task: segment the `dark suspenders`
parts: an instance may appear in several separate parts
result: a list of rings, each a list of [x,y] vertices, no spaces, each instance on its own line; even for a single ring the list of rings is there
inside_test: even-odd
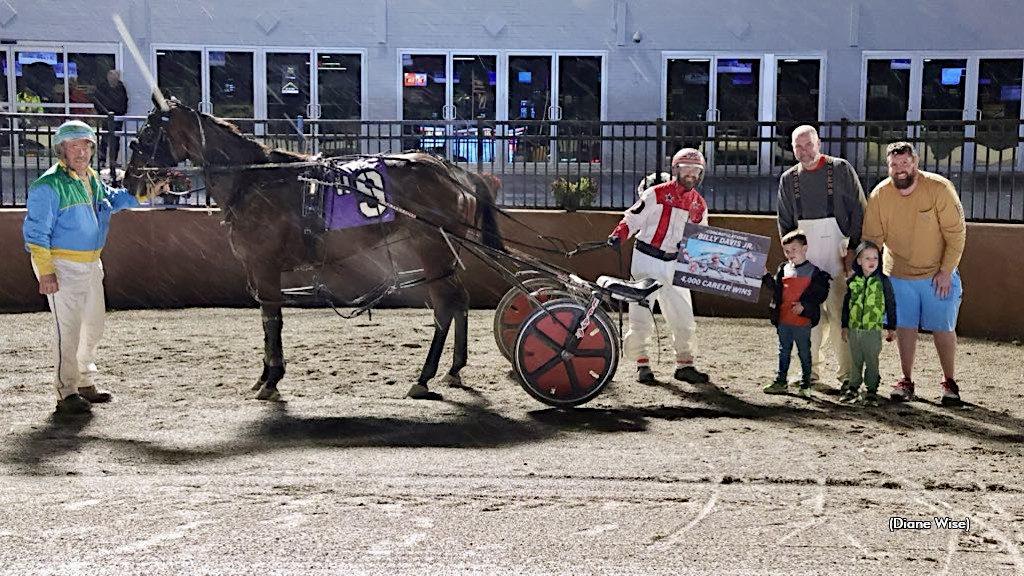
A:
[[[827,195],[827,217],[834,217],[834,174],[833,163],[831,158],[826,157]],[[803,218],[803,213],[799,179],[799,167],[794,172],[794,178],[793,182],[794,188],[794,199],[796,211],[796,219],[799,220]]]

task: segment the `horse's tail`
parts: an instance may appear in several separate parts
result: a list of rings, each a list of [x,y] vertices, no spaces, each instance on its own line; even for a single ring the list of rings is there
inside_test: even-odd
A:
[[[497,219],[498,209],[496,205],[497,192],[501,187],[501,180],[492,174],[475,175],[475,190],[477,198],[477,218],[481,233],[481,240],[484,245],[493,249],[504,251],[505,247],[501,238]]]

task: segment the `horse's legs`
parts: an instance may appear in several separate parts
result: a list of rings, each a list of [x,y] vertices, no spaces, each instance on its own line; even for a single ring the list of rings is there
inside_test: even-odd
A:
[[[418,381],[409,389],[408,396],[414,398],[427,398],[436,399],[440,396],[428,391],[427,384],[437,373],[441,355],[453,320],[455,321],[455,345],[453,365],[445,379],[451,385],[462,384],[458,372],[467,364],[468,350],[468,319],[467,315],[468,297],[464,288],[458,278],[453,275],[433,283],[430,288],[431,299],[435,312],[435,329],[430,348]]]
[[[447,379],[450,384],[461,384],[461,379],[459,375],[460,370],[466,366],[468,359],[468,309],[460,309],[453,312],[455,327],[454,355],[453,364],[449,372]]]
[[[267,271],[260,274],[253,274],[250,279],[256,298],[260,302],[264,339],[264,351],[263,372],[252,390],[258,390],[257,399],[275,401],[281,399],[276,385],[284,377],[285,369],[283,354],[282,331],[283,323],[280,284],[280,273],[275,271]]]
[[[452,320],[452,315],[444,309],[435,309],[435,329],[431,344],[423,367],[417,382],[410,389],[407,395],[412,398],[421,399],[440,399],[439,395],[428,390],[428,382],[436,375],[440,359]]]

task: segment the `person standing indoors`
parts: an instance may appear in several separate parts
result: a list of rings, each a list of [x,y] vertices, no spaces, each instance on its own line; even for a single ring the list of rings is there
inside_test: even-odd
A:
[[[887,147],[886,154],[889,177],[879,183],[871,193],[865,214],[863,238],[883,247],[883,272],[890,277],[897,306],[897,343],[903,377],[891,391],[890,397],[898,402],[914,399],[913,371],[919,330],[931,331],[943,374],[941,404],[954,407],[962,403],[958,385],[955,379],[956,326],[963,290],[958,267],[966,241],[966,224],[962,206],[953,184],[942,176],[918,169],[919,157],[912,145],[906,142],[894,142]]]
[[[53,342],[58,414],[83,414],[91,411],[91,404],[109,402],[112,393],[97,388],[93,380],[97,370],[94,360],[104,327],[105,305],[100,254],[105,243],[111,215],[117,211],[138,206],[139,201],[125,190],[106,187],[90,164],[96,145],[96,135],[91,126],[73,119],[57,127],[53,141],[59,161],[30,185],[23,231],[26,249],[31,255],[31,263],[38,280],[39,292],[45,295],[54,320]]]
[[[828,297],[821,309],[821,320],[812,331],[812,379],[816,384],[822,382],[823,350],[826,341],[830,343],[838,363],[836,378],[842,384],[847,386],[850,376],[850,356],[848,347],[841,337],[841,310],[846,287],[845,278],[851,273],[854,249],[860,244],[865,202],[864,192],[856,172],[846,160],[821,154],[819,135],[813,126],[801,125],[793,131],[791,143],[798,164],[783,172],[779,182],[777,219],[780,238],[799,228],[807,236],[808,260],[833,278]]]
[[[697,149],[685,148],[674,154],[672,161],[673,180],[646,189],[635,204],[629,209],[608,238],[609,245],[616,246],[631,236],[636,236],[631,263],[631,274],[635,280],[650,278],[660,279],[662,286],[649,301],[657,300],[671,332],[676,358],[675,379],[696,384],[708,383],[709,375],[694,368],[694,357],[696,325],[693,313],[691,292],[687,289],[673,284],[676,261],[686,222],[707,226],[708,215],[706,201],[696,189],[702,180],[706,164],[703,156]],[[629,328],[624,337],[623,348],[625,357],[636,360],[638,382],[652,384],[658,381],[650,366],[649,341],[656,330],[652,310],[636,303],[629,303]]]

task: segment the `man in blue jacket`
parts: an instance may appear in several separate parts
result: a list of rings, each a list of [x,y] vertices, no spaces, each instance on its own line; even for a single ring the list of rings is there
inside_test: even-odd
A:
[[[138,206],[138,200],[125,190],[108,188],[90,165],[97,141],[94,129],[80,121],[67,121],[57,128],[53,142],[59,161],[36,180],[29,188],[23,235],[39,285],[39,293],[46,295],[55,322],[54,347],[58,414],[83,414],[90,411],[92,403],[110,402],[112,395],[107,391],[97,389],[92,379],[97,370],[93,359],[104,328],[105,305],[100,257],[107,236],[111,213]]]

